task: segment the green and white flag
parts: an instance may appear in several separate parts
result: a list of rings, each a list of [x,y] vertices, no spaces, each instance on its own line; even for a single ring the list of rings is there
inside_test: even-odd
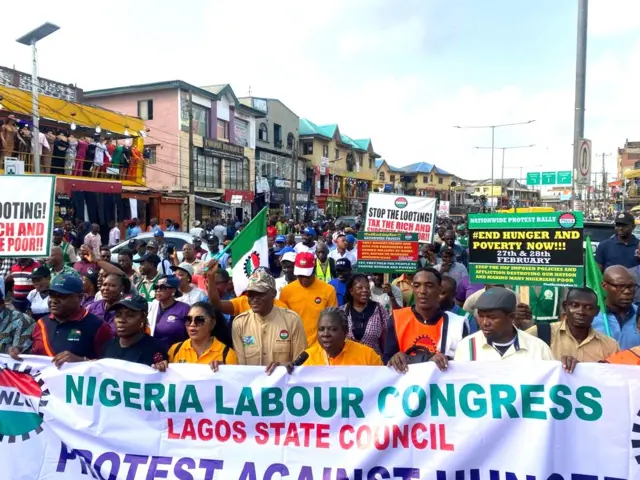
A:
[[[260,267],[269,267],[269,251],[267,237],[267,208],[265,207],[250,222],[232,241],[228,248],[231,252],[233,262],[232,277],[235,291],[238,296],[242,294],[246,289],[248,285],[248,280],[253,271]]]

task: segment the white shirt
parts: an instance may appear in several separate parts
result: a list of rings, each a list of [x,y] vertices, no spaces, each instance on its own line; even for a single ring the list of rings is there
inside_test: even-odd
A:
[[[197,237],[204,238],[204,229],[200,227],[194,227],[190,229],[189,234],[193,236],[193,237]]]
[[[488,341],[481,330],[467,337],[460,341],[456,350],[454,360],[459,361],[502,361],[506,360],[523,361],[555,360],[551,351],[544,341],[525,332],[520,330],[516,330],[517,334],[516,340],[503,355],[493,346],[487,342]]]
[[[45,134],[41,133],[39,133],[38,139],[38,144],[39,154],[42,155],[43,147],[49,149],[50,149],[50,146]],[[32,148],[36,145],[35,137],[32,137]]]
[[[202,301],[206,301],[208,298],[206,293],[201,289],[194,286],[196,285],[192,285],[192,290],[188,293],[182,293],[178,300],[191,306],[196,303]]]
[[[286,279],[287,278],[283,276],[276,279],[275,280],[276,292],[277,290],[276,298],[279,298],[279,296],[283,288],[288,285],[288,283]]]
[[[371,300],[376,302],[380,304],[386,310],[388,314],[391,314],[392,308],[391,300],[388,294],[384,293],[384,291],[382,287],[379,288],[375,287],[374,283],[370,281]],[[396,285],[391,287],[392,294],[396,301],[401,308],[403,305],[403,299],[402,292]]]
[[[300,242],[295,245],[294,249],[296,253],[297,254],[305,252],[312,252],[314,255],[317,247],[317,242],[315,242],[313,246],[309,247],[302,242]]]
[[[352,268],[357,263],[357,259],[356,254],[347,250],[346,249],[344,255],[340,254],[337,249],[330,251],[328,257],[332,258],[336,261],[342,258],[346,258],[351,262]]]
[[[226,227],[222,225],[216,225],[213,230],[214,235],[219,239],[219,243],[221,244],[224,242],[227,231]]]
[[[106,155],[109,160],[111,159],[111,158],[107,150],[107,148],[105,144],[101,143],[95,143],[96,146],[94,158],[94,164],[97,165],[102,166],[104,163],[104,158]]]
[[[45,298],[42,298],[41,294],[35,290],[30,291],[26,299],[31,303],[30,310],[35,314],[41,314],[50,312],[48,303],[49,295],[45,296]]]
[[[109,233],[109,246],[116,246],[119,242],[120,244],[121,233],[117,226],[113,228],[112,228]]]

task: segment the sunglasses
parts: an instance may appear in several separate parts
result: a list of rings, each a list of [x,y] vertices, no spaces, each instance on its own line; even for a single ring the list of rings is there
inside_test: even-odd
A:
[[[190,325],[191,323],[195,323],[195,325],[199,327],[204,325],[207,321],[207,317],[201,315],[193,316],[189,316],[189,315],[185,317],[185,323],[186,325]]]

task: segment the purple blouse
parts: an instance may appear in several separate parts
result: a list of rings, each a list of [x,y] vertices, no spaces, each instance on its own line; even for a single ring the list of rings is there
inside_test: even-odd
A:
[[[174,305],[163,311],[159,305],[155,329],[153,336],[157,339],[164,343],[167,349],[174,344],[186,340],[188,337],[185,327],[185,319],[191,307],[184,302],[176,301]]]
[[[89,313],[93,314],[105,321],[110,327],[114,334],[116,333],[115,324],[115,312],[113,309],[112,311],[106,310],[105,301],[101,299],[93,302],[85,307]]]

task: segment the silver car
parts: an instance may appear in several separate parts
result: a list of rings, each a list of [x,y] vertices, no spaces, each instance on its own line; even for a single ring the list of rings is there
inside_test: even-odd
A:
[[[194,236],[184,232],[164,232],[164,242],[168,245],[172,246],[177,250],[179,260],[181,263],[183,255],[182,251],[185,244],[194,242],[193,241]],[[118,253],[123,250],[128,248],[129,241],[133,239],[128,239],[111,248],[111,261],[117,264],[118,257]],[[145,232],[135,237],[134,240],[143,240],[148,243],[154,239],[153,232]],[[209,251],[207,243],[203,238],[202,248],[208,252]]]

